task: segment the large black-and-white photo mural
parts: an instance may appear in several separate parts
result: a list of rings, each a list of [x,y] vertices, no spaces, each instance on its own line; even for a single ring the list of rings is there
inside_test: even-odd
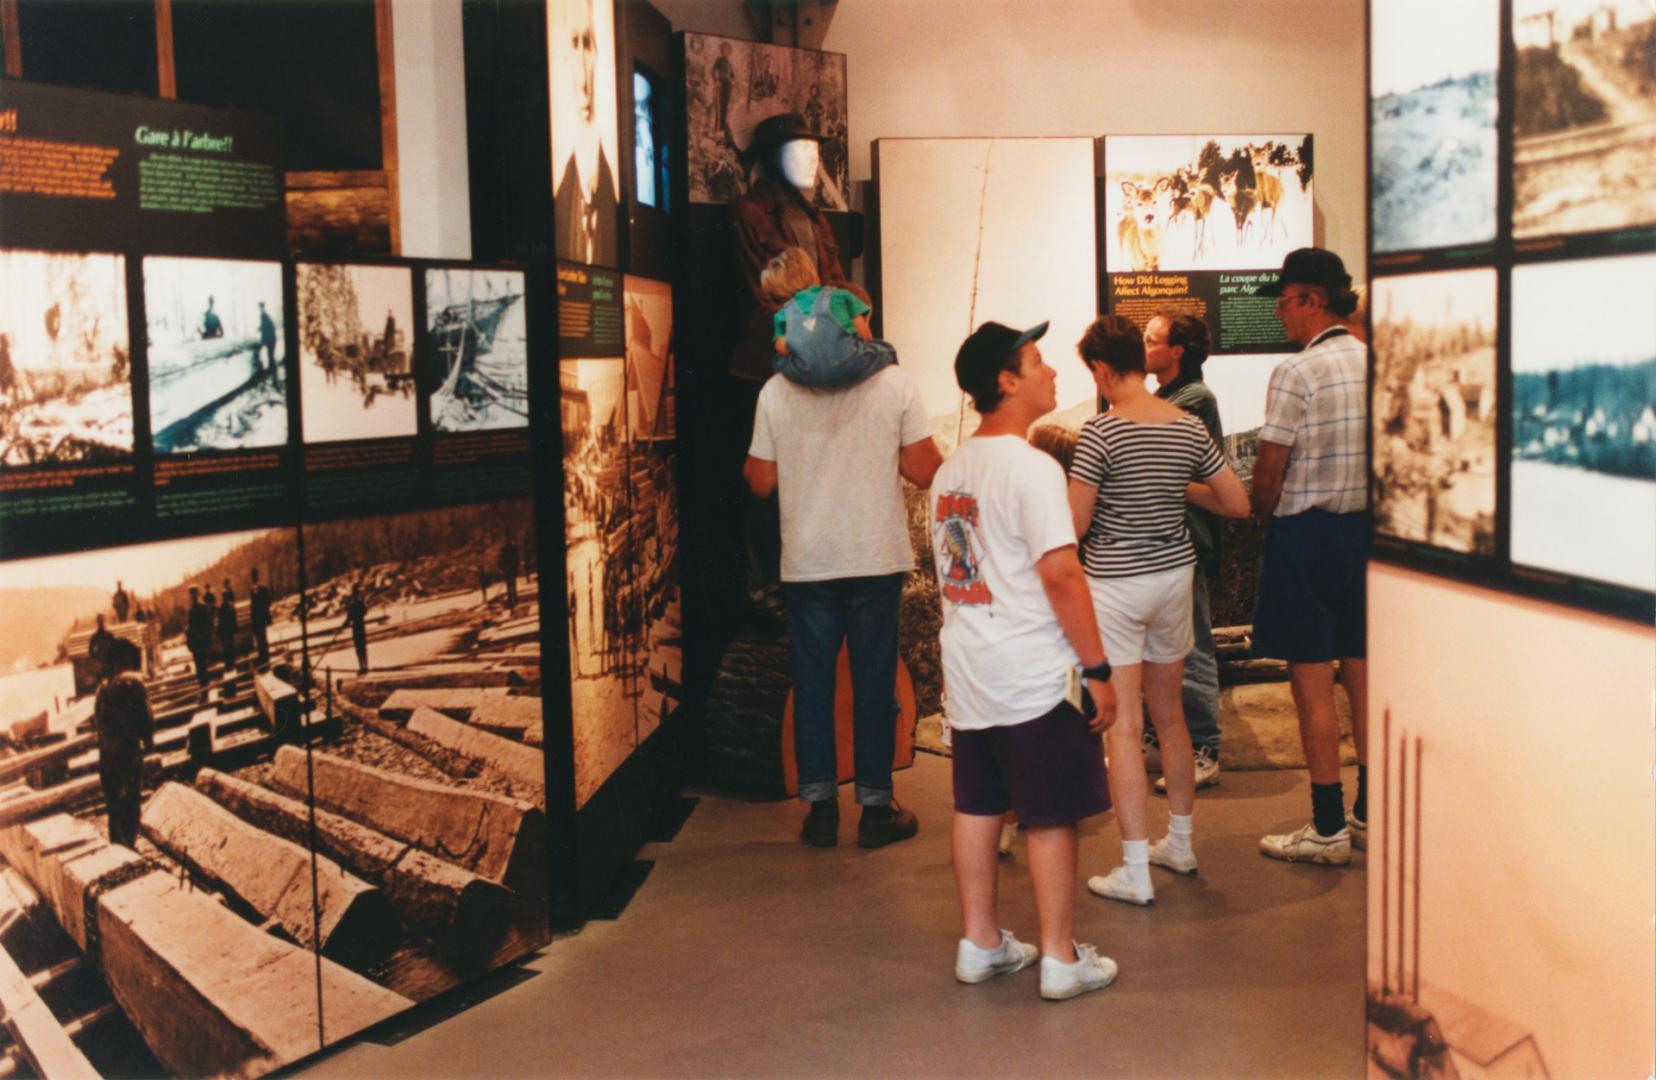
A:
[[[618,267],[619,174],[615,28],[613,0],[547,0],[549,81],[551,107],[555,248],[557,259],[590,265]]]
[[[142,263],[151,432],[154,449],[160,453],[276,447],[288,442],[288,399],[286,381],[285,308],[281,264],[277,262],[147,256]]]

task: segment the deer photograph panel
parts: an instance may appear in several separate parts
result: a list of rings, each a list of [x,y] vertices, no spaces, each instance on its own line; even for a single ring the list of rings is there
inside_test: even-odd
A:
[[[1651,297],[1656,295],[1656,254],[1518,266],[1512,273],[1512,337],[1511,559],[1513,563],[1649,592],[1656,591],[1656,321],[1651,318]]]
[[[150,416],[153,446],[158,453],[274,447],[288,443],[285,316],[281,263],[150,256],[142,260]]]
[[[1313,243],[1313,161],[1310,135],[1182,135],[1106,136],[1104,154],[1105,179],[1106,267],[1111,274],[1139,271],[1242,270],[1278,266],[1289,251]]]
[[[1376,278],[1371,287],[1373,373],[1371,410],[1374,529],[1379,534],[1463,553],[1493,554],[1495,543],[1497,450],[1496,273],[1492,268],[1453,272]]]
[[[525,275],[520,271],[460,268],[432,268],[425,270],[425,354],[422,364],[429,393],[430,424],[438,432],[459,432],[528,427],[528,361]]]
[[[296,267],[301,417],[304,442],[315,443],[353,439],[413,436],[418,428],[413,357],[414,334],[412,272],[408,268],[299,263]]]
[[[1513,41],[1516,57],[1514,116],[1512,234],[1518,239],[1656,225],[1656,11],[1647,0],[1513,0]]]
[[[0,250],[0,468],[46,464],[107,461],[131,457],[134,446],[130,348],[128,334],[125,259],[122,255]]]
[[[1497,72],[1500,38],[1498,0],[1463,0],[1449,5],[1436,0],[1376,0],[1370,6],[1370,93],[1372,248],[1377,254],[1493,241],[1496,231],[1497,121]]]

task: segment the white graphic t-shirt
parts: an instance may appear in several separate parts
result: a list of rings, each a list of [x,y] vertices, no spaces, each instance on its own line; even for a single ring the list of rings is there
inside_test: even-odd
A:
[[[930,498],[932,538],[943,613],[940,637],[949,726],[960,731],[1014,725],[1044,715],[1064,697],[1068,669],[1078,661],[1055,616],[1034,564],[1049,551],[1077,544],[1063,473],[1056,461],[1018,436],[971,437],[942,465],[933,481]]]

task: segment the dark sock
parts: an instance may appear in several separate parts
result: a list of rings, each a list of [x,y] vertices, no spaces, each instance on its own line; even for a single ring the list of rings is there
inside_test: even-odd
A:
[[[1352,811],[1353,816],[1358,820],[1366,823],[1366,792],[1367,766],[1360,763],[1357,767],[1357,789]]]
[[[1339,781],[1329,784],[1312,783],[1311,790],[1315,828],[1318,833],[1324,836],[1332,835],[1345,826],[1342,785]]]

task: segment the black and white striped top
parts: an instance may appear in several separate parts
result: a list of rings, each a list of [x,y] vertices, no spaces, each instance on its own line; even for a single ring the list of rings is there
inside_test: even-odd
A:
[[[1087,419],[1081,430],[1069,477],[1096,486],[1099,490],[1091,520],[1080,542],[1085,573],[1094,577],[1125,577],[1154,573],[1194,564],[1196,557],[1185,520],[1187,482],[1210,478],[1226,464],[1199,419],[1187,415],[1173,422],[1158,424],[1137,423],[1106,413]]]

